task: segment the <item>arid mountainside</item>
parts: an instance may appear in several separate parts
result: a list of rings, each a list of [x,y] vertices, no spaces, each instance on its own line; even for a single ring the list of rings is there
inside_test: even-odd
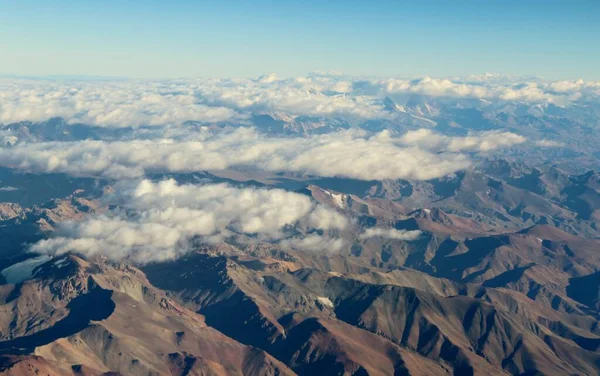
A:
[[[42,372],[59,375],[71,373],[94,375],[115,371],[122,375],[197,374],[226,375],[233,374],[294,374],[286,366],[263,351],[240,343],[207,326],[203,316],[184,308],[148,283],[143,273],[126,265],[109,266],[103,262],[90,263],[73,256],[67,256],[44,264],[34,269],[34,279],[18,285],[5,285],[3,290],[2,333],[1,351],[5,354],[32,354],[3,357],[4,368],[8,374],[28,374],[27,368],[37,368]],[[14,314],[25,320],[13,319]]]
[[[322,267],[317,259],[309,260],[292,252],[266,258],[248,250],[221,249],[217,252],[200,251],[173,262],[149,264],[140,270],[125,264],[112,264],[102,259],[86,261],[74,256],[64,256],[35,267],[32,280],[3,286],[1,312],[3,365],[11,372],[30,367],[60,374],[82,370],[88,374],[116,371],[122,374],[193,374],[194,369],[211,374],[362,374],[518,374],[532,372],[547,374],[593,374],[599,358],[600,335],[595,318],[580,311],[568,312],[550,307],[512,290],[459,283],[403,268],[387,271],[364,266],[361,273],[352,273],[347,266]]]
[[[267,238],[241,230],[235,221],[228,226],[228,236],[211,243],[192,236],[186,245],[190,250],[176,257],[139,262],[132,257],[117,261],[100,253],[86,256],[81,252],[36,255],[27,252],[29,244],[59,236],[89,216],[133,211],[126,201],[110,201],[114,191],[107,180],[97,190],[76,191],[43,203],[7,202],[1,205],[3,283],[0,287],[0,370],[7,375],[449,375],[597,375],[600,371],[600,245],[597,223],[599,186],[597,174],[570,175],[557,168],[530,168],[504,161],[492,161],[449,178],[417,182],[405,181],[363,182],[286,175],[272,176],[240,172],[216,175],[211,173],[155,176],[155,182],[169,177],[186,184],[210,181],[245,187],[288,187],[290,192],[327,213],[327,223],[345,222],[344,228],[313,229],[299,220],[280,229],[294,238],[328,237],[340,240],[325,251],[301,249],[303,243]],[[85,236],[93,237],[99,227],[86,228]],[[144,239],[125,240],[132,247]],[[107,238],[107,247],[120,239]],[[155,215],[154,206],[145,216]],[[161,218],[174,215],[166,210]]]

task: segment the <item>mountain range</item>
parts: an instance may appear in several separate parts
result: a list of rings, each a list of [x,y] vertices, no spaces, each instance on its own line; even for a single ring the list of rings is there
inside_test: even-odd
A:
[[[600,105],[585,98],[566,105],[403,93],[392,93],[372,99],[383,115],[367,118],[346,113],[300,114],[252,105],[240,113],[249,133],[230,133],[243,127],[230,121],[188,121],[178,124],[115,127],[80,123],[57,117],[41,121],[20,121],[0,125],[1,149],[9,161],[0,163],[0,374],[11,375],[456,375],[600,375],[600,139],[597,133]],[[404,149],[407,155],[422,153],[415,170],[433,168],[447,157],[465,164],[426,177],[412,173],[373,180],[342,165],[358,162],[340,147],[349,139],[363,145]],[[404,159],[393,160],[394,153],[362,149],[356,153],[375,162],[350,167],[369,169],[391,164],[403,172]],[[159,155],[159,147],[186,144],[205,152],[186,165],[185,150],[170,150],[167,156]],[[361,97],[314,89],[307,96],[360,102]],[[105,161],[94,152],[116,142],[123,148],[105,149],[122,159]],[[421,144],[402,141],[407,131],[426,136]],[[322,169],[307,169],[301,164],[313,156]],[[315,143],[296,156],[298,140]],[[204,142],[225,132],[232,139]],[[354,91],[369,91],[369,86],[354,82]],[[511,135],[520,142],[495,142]],[[202,168],[208,159],[214,168]]]

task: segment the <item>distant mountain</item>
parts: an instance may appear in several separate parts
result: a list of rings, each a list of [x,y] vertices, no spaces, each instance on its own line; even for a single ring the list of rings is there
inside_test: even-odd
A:
[[[46,374],[51,375],[444,375],[591,375],[600,373],[600,175],[593,170],[571,169],[560,159],[537,164],[534,159],[510,156],[482,158],[471,168],[440,178],[423,181],[399,180],[370,181],[292,173],[270,173],[246,169],[148,175],[154,182],[168,178],[187,184],[224,183],[239,187],[278,188],[304,195],[301,201],[345,218],[347,228],[309,229],[301,223],[288,223],[281,231],[304,239],[312,235],[336,238],[340,246],[305,252],[280,239],[239,233],[205,243],[201,237],[189,238],[188,251],[177,258],[140,264],[126,258],[120,262],[68,253],[56,256],[29,254],[29,244],[52,237],[64,221],[78,221],[90,215],[131,210],[120,203],[108,206],[102,194],[113,192],[113,181],[56,174],[40,174],[4,167],[0,172],[0,200],[0,373],[10,375]],[[402,127],[417,126],[418,116],[430,117],[441,127],[449,102],[416,98],[383,100],[386,110],[413,120]],[[308,135],[346,125],[330,121],[262,114],[263,132]],[[58,121],[55,128],[21,123],[19,137],[69,138]],[[493,109],[508,116],[559,116],[564,109],[510,107]],[[455,111],[486,116],[489,104],[456,103]],[[385,129],[393,123],[387,121],[368,125]],[[463,124],[447,125],[460,134]]]

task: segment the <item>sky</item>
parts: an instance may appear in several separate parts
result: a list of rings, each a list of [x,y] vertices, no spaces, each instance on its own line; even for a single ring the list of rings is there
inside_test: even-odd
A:
[[[0,0],[0,74],[22,76],[97,76],[151,78],[205,77],[253,77],[272,72],[282,77],[300,76],[315,71],[338,71],[357,76],[439,77],[468,75],[489,72],[560,79],[600,80],[600,64],[600,0],[553,0],[359,1],[355,0],[303,1],[201,1],[172,0],[168,1]]]

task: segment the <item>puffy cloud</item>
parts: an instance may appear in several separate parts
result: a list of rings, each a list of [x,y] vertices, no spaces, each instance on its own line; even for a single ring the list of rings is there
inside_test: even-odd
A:
[[[206,123],[231,122],[237,124],[245,122],[249,112],[284,112],[294,116],[300,115],[313,116],[353,116],[361,118],[379,118],[388,116],[381,106],[374,103],[376,98],[325,95],[321,92],[346,93],[351,90],[352,82],[322,77],[280,80],[273,73],[254,80],[238,79],[201,79],[158,81],[127,80],[123,81],[95,81],[91,82],[6,79],[0,80],[0,123],[7,124],[22,121],[44,121],[54,117],[64,118],[70,123],[78,123],[101,126],[122,127],[149,125],[180,124],[187,121],[194,121]]]
[[[395,120],[394,115],[384,109],[382,103],[383,97],[416,94],[437,97],[476,98],[497,101],[513,101],[533,103],[551,103],[562,106],[583,97],[600,95],[600,82],[568,81],[549,81],[490,76],[471,76],[464,78],[437,78],[425,77],[413,80],[393,78],[368,79],[326,73],[285,79],[279,78],[274,74],[268,74],[255,79],[237,79],[233,78],[213,79],[159,80],[107,80],[93,81],[10,79],[0,79],[0,122],[5,124],[22,121],[42,121],[55,117],[62,117],[70,123],[79,123],[102,126],[123,127],[149,125],[180,124],[187,121],[245,124],[252,113],[277,112],[291,117],[304,116],[326,117],[333,116],[359,120],[386,119]]]
[[[389,118],[390,114],[384,110],[377,97],[358,95],[343,95],[339,93],[349,94],[352,90],[352,82],[340,80],[336,78],[318,77],[299,78],[286,80],[277,80],[267,79],[263,77],[255,81],[233,80],[224,80],[205,82],[202,86],[197,88],[198,94],[207,104],[232,108],[238,111],[255,113],[270,112],[284,113],[292,117],[297,116],[313,116],[317,117],[332,116],[352,117],[362,119]]]
[[[276,73],[268,73],[270,74],[265,74],[258,77],[256,81],[260,83],[272,83],[278,81],[279,79]]]
[[[6,135],[0,134],[1,137],[2,135],[2,145],[7,146],[13,145],[17,143],[18,142],[18,138],[16,136],[8,134]]]
[[[557,141],[543,139],[535,142],[535,145],[541,147],[560,147],[564,146],[564,143]]]
[[[509,132],[488,131],[470,135],[465,137],[451,137],[435,133],[428,129],[421,129],[413,131],[409,131],[400,138],[400,142],[409,145],[414,145],[426,149],[445,150],[453,152],[466,151],[470,151],[485,152],[522,143],[526,141],[526,137]]]
[[[367,239],[375,237],[380,237],[390,239],[409,241],[415,240],[421,235],[421,231],[418,230],[410,231],[393,229],[375,228],[367,228],[360,236],[361,239]]]
[[[249,168],[273,172],[289,171],[321,176],[337,176],[368,180],[401,179],[413,179],[420,180],[440,177],[468,167],[471,163],[465,155],[446,151],[471,150],[486,151],[503,145],[500,141],[494,141],[488,136],[469,138],[438,136],[431,132],[410,133],[408,138],[393,138],[386,131],[369,137],[360,132],[348,131],[308,137],[267,137],[247,128],[241,128],[234,131],[215,134],[203,133],[188,141],[160,140],[139,140],[111,142],[99,141],[64,142],[46,142],[18,145],[0,149],[0,165],[46,172],[63,172],[79,175],[99,175],[117,178],[142,176],[147,172],[187,172],[236,168]],[[434,153],[419,146],[431,147],[427,138],[433,139],[437,149]],[[449,149],[440,151],[445,144]],[[439,137],[444,140],[440,144]]]
[[[65,82],[26,80],[3,80],[0,84],[0,122],[5,124],[23,121],[44,121],[51,118],[60,117],[71,123],[80,123],[93,125],[122,127],[148,125],[159,125],[195,121],[211,123],[229,121],[241,121],[243,117],[236,113],[233,109],[202,104],[195,94],[194,88],[188,83],[123,81]]]
[[[425,95],[436,96],[467,97],[473,97],[480,98],[489,97],[490,93],[487,87],[476,85],[472,85],[454,82],[448,79],[436,79],[428,77],[423,77],[425,78],[413,80],[389,79],[383,82],[386,92],[390,94],[401,93],[416,93]]]
[[[386,79],[377,81],[375,86],[380,85],[387,94],[417,94],[436,97],[474,98],[498,101],[536,103],[550,103],[560,106],[564,106],[571,102],[579,99],[584,95],[598,95],[600,86],[597,82],[569,81],[546,82],[539,80],[522,80],[512,77],[502,77],[491,75],[489,76],[469,76],[464,79],[459,78],[449,79],[441,79],[426,77],[416,80]]]
[[[578,94],[582,95],[587,93],[590,94],[600,95],[600,81],[588,81],[586,82],[580,79],[579,80],[565,81],[559,81],[551,82],[543,84],[543,87],[547,90],[558,93],[572,94],[573,95]]]
[[[158,183],[143,180],[135,183],[123,182],[116,185],[114,193],[103,197],[104,202],[123,208],[106,214],[92,215],[80,222],[68,221],[60,224],[54,237],[38,242],[31,247],[32,252],[55,255],[73,251],[89,256],[102,254],[114,260],[129,259],[139,263],[175,258],[189,251],[193,242],[197,240],[207,243],[218,243],[229,237],[244,235],[258,241],[282,242],[282,245],[304,250],[337,250],[341,245],[340,241],[321,234],[298,238],[296,227],[322,231],[343,230],[350,223],[344,216],[311,201],[308,196],[276,189],[237,188],[223,184],[209,185],[179,185],[173,180],[166,180]]]
[[[296,249],[316,252],[319,251],[336,252],[342,249],[345,244],[344,240],[340,238],[334,238],[322,236],[314,234],[312,234],[305,236],[292,238],[281,241],[281,245],[292,249]]]

